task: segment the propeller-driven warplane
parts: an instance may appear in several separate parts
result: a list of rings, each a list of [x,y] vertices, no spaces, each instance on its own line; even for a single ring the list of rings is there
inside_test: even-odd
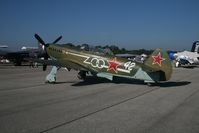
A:
[[[114,80],[114,77],[122,77],[143,80],[146,84],[156,83],[162,81],[166,81],[170,79],[172,74],[172,67],[171,62],[167,53],[167,52],[161,49],[157,49],[142,63],[136,62],[126,59],[113,56],[115,55],[104,53],[105,52],[93,51],[79,50],[68,47],[64,47],[60,45],[56,44],[61,38],[61,36],[52,43],[45,43],[39,35],[35,34],[35,38],[43,45],[44,49],[44,60],[37,59],[36,61],[43,64],[43,70],[46,70],[47,65],[51,65],[54,66],[49,74],[47,75],[46,80],[47,82],[52,83],[56,82],[56,75],[58,68],[63,67],[67,68],[68,70],[73,69],[79,71],[77,78],[85,80],[88,73],[89,73],[95,76],[100,77],[106,78],[110,80]]]

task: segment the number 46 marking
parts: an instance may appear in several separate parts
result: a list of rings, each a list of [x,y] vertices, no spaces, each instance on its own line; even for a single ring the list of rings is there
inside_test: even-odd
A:
[[[130,61],[128,63],[127,61],[124,65],[125,69],[129,70],[130,72],[133,68],[134,66],[135,68],[135,63]]]

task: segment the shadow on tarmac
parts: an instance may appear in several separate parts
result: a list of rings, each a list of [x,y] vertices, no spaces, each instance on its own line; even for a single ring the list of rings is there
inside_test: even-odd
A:
[[[169,82],[158,83],[157,86],[164,87],[171,87],[184,86],[189,84],[192,82],[186,81],[167,81]]]
[[[143,85],[147,85],[147,84],[143,82],[145,81],[134,79],[124,78],[118,77],[116,78],[112,81],[109,80],[105,78],[101,78],[93,76],[89,76],[85,79],[87,80],[82,81],[72,84],[72,86],[84,86],[96,84],[108,83],[123,84],[130,84]],[[192,82],[186,81],[167,81],[169,82],[164,82],[152,84],[151,86],[167,87],[183,86],[190,84]]]

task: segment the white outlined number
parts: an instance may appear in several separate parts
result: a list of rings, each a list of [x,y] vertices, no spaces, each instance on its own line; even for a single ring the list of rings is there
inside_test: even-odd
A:
[[[130,61],[128,63],[127,61],[124,65],[125,69],[130,71],[134,68],[132,67],[135,67],[135,63]]]

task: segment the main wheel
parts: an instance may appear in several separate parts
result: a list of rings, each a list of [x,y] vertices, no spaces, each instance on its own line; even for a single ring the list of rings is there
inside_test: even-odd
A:
[[[77,79],[85,80],[86,76],[86,71],[80,71],[77,76],[79,78]]]

